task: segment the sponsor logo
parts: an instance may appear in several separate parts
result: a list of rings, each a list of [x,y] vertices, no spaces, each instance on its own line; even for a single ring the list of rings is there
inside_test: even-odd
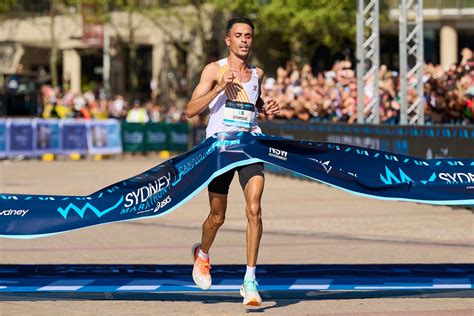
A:
[[[168,196],[162,201],[157,203],[157,205],[154,210],[153,212],[156,212],[160,210],[160,208],[162,208],[171,202],[171,198],[172,197]]]
[[[287,156],[288,155],[287,151],[285,151],[278,149],[270,147],[269,150],[269,156],[282,160],[286,161],[288,159]]]
[[[461,183],[474,183],[474,173],[439,173],[438,176],[440,179],[446,181],[446,183],[450,184]]]
[[[437,178],[441,180],[445,181],[446,184],[469,184],[474,183],[474,173],[464,173],[460,172],[454,173],[449,173],[445,172],[436,174],[434,171],[427,180],[419,180],[422,184],[427,185],[425,184],[436,182]],[[381,179],[383,183],[388,185],[414,182],[400,167],[397,174],[393,172],[385,165],[385,175],[379,174]]]
[[[165,193],[166,189],[170,187],[171,181],[171,173],[169,172],[168,174],[161,177],[149,183],[145,186],[143,186],[136,190],[126,194],[124,207],[126,208],[139,204],[146,202],[149,198],[156,195],[160,198]]]
[[[156,194],[151,197],[145,202],[138,205],[134,205],[130,207],[123,208],[120,214],[136,213],[137,214],[145,213],[153,211],[155,213],[157,212],[171,202],[172,198],[168,195],[162,200],[161,201],[157,194]]]
[[[179,144],[188,144],[189,139],[188,138],[188,134],[186,133],[180,133],[173,131],[172,130],[170,134],[172,143]]]
[[[29,211],[29,209],[27,210],[20,209],[18,210],[11,209],[8,209],[0,211],[0,216],[20,216],[22,217],[26,215]]]
[[[329,173],[332,169],[332,165],[331,167],[330,162],[329,160],[324,162],[321,161],[313,158],[309,158],[309,159],[314,161],[318,163],[325,169],[326,173]]]

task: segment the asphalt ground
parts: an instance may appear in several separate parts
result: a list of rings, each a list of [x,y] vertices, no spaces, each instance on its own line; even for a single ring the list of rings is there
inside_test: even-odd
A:
[[[474,236],[473,213],[467,209],[402,202],[382,201],[355,196],[315,182],[288,178],[267,174],[263,206],[264,233],[259,258],[261,264],[411,264],[474,263]],[[0,264],[190,264],[190,246],[200,238],[200,227],[208,212],[207,191],[203,192],[172,213],[160,218],[110,224],[93,227],[49,237],[29,240],[0,239]],[[436,298],[422,295],[415,297],[346,298],[340,299],[317,297],[302,299],[267,300],[261,308],[247,309],[234,299],[211,298],[187,300],[84,300],[65,299],[35,300],[16,300],[1,298],[0,315],[142,315],[168,314],[185,315],[231,315],[255,312],[286,315],[316,315],[327,314],[350,315],[364,314],[385,315],[474,315],[474,299],[467,297]],[[50,163],[38,161],[0,162],[0,192],[43,194],[88,194],[114,182],[130,177],[159,163],[159,158],[135,156],[99,161],[55,161]],[[246,225],[243,196],[238,182],[235,178],[230,191],[226,221],[219,233],[211,251],[212,264],[245,264],[245,229]]]

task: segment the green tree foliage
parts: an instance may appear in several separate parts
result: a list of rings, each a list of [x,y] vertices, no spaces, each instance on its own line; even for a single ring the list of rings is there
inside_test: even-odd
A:
[[[2,14],[2,15],[7,13],[13,8],[17,5],[17,0],[0,0],[0,14]]]
[[[337,1],[325,0],[275,0],[262,8],[261,18],[265,25],[265,29],[269,31],[281,34],[283,40],[289,43],[291,51],[295,58],[300,59],[308,58],[314,51],[317,46],[323,45],[335,51],[340,49],[344,41],[348,39],[353,40],[355,37],[355,1],[351,0],[341,0]]]
[[[292,58],[301,61],[305,61],[311,57],[317,47],[324,45],[333,51],[337,51],[341,49],[344,42],[354,42],[356,29],[355,17],[356,9],[356,1],[352,0],[258,0],[249,1],[241,0],[212,0],[221,10],[226,10],[233,15],[246,15],[255,20],[257,28],[256,38],[257,42],[261,42],[270,37],[279,39],[279,44],[284,43],[288,46]]]

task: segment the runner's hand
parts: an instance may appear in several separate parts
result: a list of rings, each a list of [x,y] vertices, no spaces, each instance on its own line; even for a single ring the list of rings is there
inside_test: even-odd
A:
[[[263,112],[266,115],[273,115],[279,113],[280,109],[280,107],[278,103],[271,97],[267,97],[262,101],[264,101]]]
[[[219,83],[218,83],[216,88],[217,88],[219,92],[224,91],[228,85],[232,83],[235,78],[235,76],[233,72],[230,69],[226,71],[221,78]]]

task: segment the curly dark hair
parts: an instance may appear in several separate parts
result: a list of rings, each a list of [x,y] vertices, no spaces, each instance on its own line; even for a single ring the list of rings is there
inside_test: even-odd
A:
[[[237,16],[239,17],[234,17],[229,20],[226,27],[226,34],[228,35],[233,25],[237,23],[241,23],[249,25],[252,29],[253,32],[254,28],[254,25],[252,21],[249,18],[241,16]]]

